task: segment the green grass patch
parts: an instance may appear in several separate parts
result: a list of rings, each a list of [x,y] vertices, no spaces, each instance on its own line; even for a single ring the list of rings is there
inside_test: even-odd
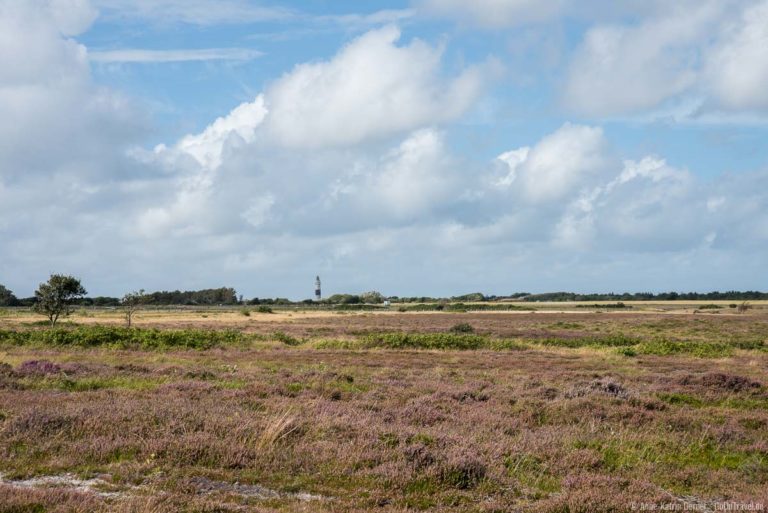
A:
[[[683,393],[660,393],[656,396],[663,402],[673,405],[689,406],[695,408],[723,408],[752,411],[755,410],[768,410],[768,398],[760,397],[743,397],[729,396],[724,398],[706,399]]]
[[[659,393],[658,396],[662,401],[672,405],[681,405],[690,406],[696,408],[700,408],[705,406],[705,402],[701,399],[689,394],[679,393]]]
[[[622,334],[609,335],[596,337],[568,338],[548,338],[534,341],[535,343],[546,346],[573,348],[590,347],[627,347],[636,346],[642,342],[640,339]]]
[[[533,491],[536,498],[546,497],[550,494],[559,492],[561,488],[561,479],[557,476],[551,473],[548,466],[542,459],[535,455],[531,454],[516,454],[508,456],[504,459],[504,464],[510,477],[512,477],[525,487]]]
[[[644,342],[636,348],[638,354],[662,356],[677,355],[688,355],[703,358],[719,358],[732,356],[735,350],[734,347],[722,342],[686,341],[675,341],[664,339],[656,339]]]
[[[296,346],[301,345],[304,341],[296,338],[287,334],[279,331],[272,334],[272,338],[286,345],[292,346]]]
[[[0,330],[0,344],[23,346],[27,345],[38,346],[61,346],[86,348],[95,347],[105,347],[125,349],[168,349],[175,348],[198,349],[209,349],[215,347],[241,345],[248,341],[248,337],[237,331],[187,330],[134,329],[110,326],[79,326],[72,328],[59,328],[48,330],[26,330],[22,331]]]

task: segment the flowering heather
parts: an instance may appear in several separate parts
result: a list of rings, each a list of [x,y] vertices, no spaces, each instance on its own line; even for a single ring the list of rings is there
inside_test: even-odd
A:
[[[434,338],[348,334],[347,340],[384,340],[403,348],[329,349],[311,341],[294,346],[271,340],[208,348],[136,348],[18,345],[4,346],[0,355],[0,512],[210,512],[271,511],[333,512],[406,511],[474,512],[540,511],[550,513],[606,511],[628,512],[641,503],[673,508],[696,505],[711,511],[724,502],[768,504],[768,352],[736,348],[730,356],[717,358],[689,353],[626,356],[614,345],[545,345],[526,338],[516,349],[419,349],[413,341],[433,340],[450,345],[456,334]],[[492,329],[503,315],[512,331],[521,314],[489,313],[487,322],[473,320],[474,337],[498,337]],[[676,337],[688,327],[649,317],[641,322],[663,324],[658,336]],[[626,319],[595,316],[594,327],[623,329]],[[587,320],[566,318],[556,329],[588,330]],[[739,322],[733,326],[734,338],[763,329]],[[422,314],[403,314],[402,324],[425,321]],[[554,326],[558,321],[538,318],[538,323]]]

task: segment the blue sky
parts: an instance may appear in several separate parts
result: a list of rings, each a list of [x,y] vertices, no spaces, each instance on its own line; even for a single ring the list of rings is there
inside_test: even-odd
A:
[[[764,0],[689,1],[453,0],[259,2],[248,0],[0,0],[0,282],[25,296],[51,271],[78,274],[93,294],[118,295],[128,290],[233,286],[247,296],[309,297],[315,273],[323,275],[327,292],[359,292],[372,289],[395,295],[453,295],[478,290],[495,294],[555,290],[598,291],[765,289],[768,242],[768,87],[768,2]]]

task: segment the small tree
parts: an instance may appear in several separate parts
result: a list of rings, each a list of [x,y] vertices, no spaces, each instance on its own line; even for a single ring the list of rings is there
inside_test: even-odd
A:
[[[383,303],[385,298],[380,292],[376,291],[371,291],[360,294],[360,298],[363,303],[372,304],[378,304]]]
[[[121,304],[124,309],[125,318],[127,323],[127,327],[131,329],[133,316],[137,310],[139,310],[142,305],[146,304],[148,298],[143,288],[141,290],[132,292],[125,294],[121,300]]]
[[[8,289],[4,286],[0,284],[0,306],[15,306],[18,304],[18,300],[14,294]]]
[[[87,292],[79,280],[71,276],[66,275],[52,274],[47,283],[41,283],[35,293],[35,303],[32,309],[36,312],[47,316],[50,321],[51,327],[55,327],[56,323],[61,315],[68,316],[71,312],[71,306],[74,301],[84,296]]]

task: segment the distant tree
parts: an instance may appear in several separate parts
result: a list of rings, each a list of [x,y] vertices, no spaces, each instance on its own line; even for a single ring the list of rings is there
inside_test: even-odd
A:
[[[148,299],[147,295],[145,293],[144,289],[141,290],[127,293],[123,297],[120,302],[123,308],[128,329],[131,328],[132,324],[133,316],[137,310],[141,308],[141,306],[147,303]]]
[[[455,296],[451,299],[457,301],[476,302],[481,302],[486,300],[486,296],[479,292],[472,293],[459,296]]]
[[[0,285],[0,306],[17,306],[19,303],[19,301],[13,293],[3,285]]]
[[[326,299],[325,302],[329,304],[357,304],[361,302],[361,298],[357,295],[343,294],[334,294]]]
[[[360,294],[359,298],[363,303],[370,304],[378,304],[383,303],[385,298],[380,292],[375,291],[371,291]]]
[[[55,327],[56,323],[61,315],[68,316],[71,312],[71,305],[78,299],[83,297],[87,292],[78,279],[67,275],[52,274],[47,282],[41,283],[35,293],[35,303],[32,310],[48,317],[50,321],[51,327]]]

